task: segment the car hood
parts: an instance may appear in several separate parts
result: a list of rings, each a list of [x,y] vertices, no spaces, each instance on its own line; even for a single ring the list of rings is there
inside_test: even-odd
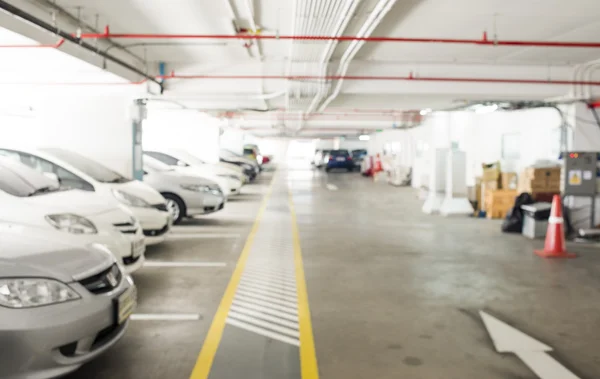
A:
[[[216,164],[220,166],[221,167],[226,168],[234,171],[240,175],[243,175],[244,170],[239,166],[234,164],[224,162],[220,162]]]
[[[111,266],[115,261],[114,257],[106,248],[96,245],[84,246],[80,244],[65,242],[65,234],[16,224],[0,223],[0,276],[25,277],[42,277],[55,279],[65,282],[77,280],[93,275]]]
[[[168,172],[176,175],[179,181],[179,184],[216,184],[220,186],[223,193],[229,193],[230,189],[229,185],[225,179],[215,174],[211,168],[206,168],[202,166],[191,166],[187,167],[178,167],[173,171]],[[206,182],[198,182],[199,178]]]
[[[69,190],[65,191],[59,191],[25,198],[21,198],[23,203],[46,208],[49,212],[72,213],[87,217],[104,213],[119,207],[119,203],[116,200],[112,201],[93,192],[77,190]]]
[[[165,201],[162,195],[157,191],[153,188],[147,184],[136,180],[129,181],[131,182],[111,184],[112,188],[124,191],[130,194],[140,198],[144,200],[150,204],[155,204],[164,203]]]
[[[169,181],[178,185],[186,184],[195,185],[201,184],[208,185],[215,185],[216,181],[211,178],[210,179],[199,175],[192,175],[189,171],[188,173],[184,173],[178,170],[173,171],[155,172],[148,175],[149,182],[153,181],[156,182],[165,181]]]
[[[251,160],[247,158],[243,157],[232,157],[228,156],[221,159],[223,159],[227,162],[231,162],[246,163],[253,166],[258,166],[258,164],[255,160]]]

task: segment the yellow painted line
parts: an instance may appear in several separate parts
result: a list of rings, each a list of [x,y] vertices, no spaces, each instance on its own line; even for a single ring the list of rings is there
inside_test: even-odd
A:
[[[236,290],[240,281],[257,232],[271,194],[275,177],[275,173],[262,203],[238,261],[235,269],[229,282],[213,320],[193,370],[189,379],[207,379],[210,373],[215,356],[220,343],[228,314],[231,307]]]
[[[295,268],[297,284],[298,313],[300,337],[300,357],[301,379],[318,379],[319,375],[310,313],[307,289],[306,284],[302,256],[297,219],[292,195],[290,190],[289,195],[289,204],[292,221],[292,231]]]

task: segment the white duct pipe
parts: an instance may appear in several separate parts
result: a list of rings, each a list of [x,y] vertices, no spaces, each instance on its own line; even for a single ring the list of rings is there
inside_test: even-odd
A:
[[[396,2],[398,0],[380,0],[374,10],[356,36],[365,37],[369,36],[372,32],[382,20]],[[351,61],[356,54],[366,41],[358,41],[354,40],[346,50],[341,60],[341,65],[338,71],[337,75],[341,76],[345,75],[349,67]],[[344,80],[339,80],[333,92],[319,108],[319,112],[324,109],[336,98],[340,91]]]
[[[361,0],[348,0],[342,14],[346,15],[340,18],[334,30],[334,36],[341,36],[347,27],[348,24],[352,18]],[[337,46],[338,41],[329,41],[321,59],[321,71],[318,75],[324,76],[326,75],[328,64]],[[325,80],[321,85],[317,94],[311,103],[307,111],[308,114],[312,113],[325,95],[327,87],[327,83]]]
[[[249,15],[249,20],[252,31],[254,33],[256,32],[257,28],[254,18],[254,14],[252,0],[246,0],[244,3],[247,11]],[[252,46],[258,59],[261,64],[261,75],[265,75],[264,74],[262,63],[263,59],[262,52],[260,47],[260,43],[257,39],[252,41]],[[265,88],[264,87],[264,80],[261,79],[259,82],[259,94],[264,95]],[[269,105],[265,99],[264,101],[264,107],[268,109]]]
[[[335,20],[335,15],[339,12],[340,8],[343,4],[344,0],[336,0],[334,1],[329,1],[326,9],[324,13],[324,22],[322,22],[320,27],[317,31],[316,35],[326,35],[330,34],[330,30],[333,28]],[[314,54],[312,58],[315,59],[318,57],[318,48],[313,48],[313,52]]]

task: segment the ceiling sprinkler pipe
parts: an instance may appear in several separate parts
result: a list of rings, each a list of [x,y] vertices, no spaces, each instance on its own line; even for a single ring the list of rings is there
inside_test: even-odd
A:
[[[26,22],[49,32],[61,38],[65,41],[69,41],[78,45],[84,49],[94,53],[101,57],[118,65],[138,75],[144,79],[136,84],[140,84],[142,82],[151,81],[157,84],[163,92],[163,86],[157,79],[150,76],[142,70],[121,59],[114,56],[103,51],[96,46],[85,42],[61,30],[55,26],[38,18],[33,15],[22,10],[3,0],[0,0],[0,9],[13,16]]]
[[[299,35],[278,35],[256,34],[239,34],[233,35],[225,34],[167,34],[145,33],[106,33],[106,29],[104,33],[81,33],[80,39],[136,39],[235,39],[258,40],[296,40],[319,41],[349,41],[382,42],[419,43],[448,44],[464,44],[486,46],[506,46],[539,47],[584,48],[600,48],[600,42],[566,41],[511,40],[492,40],[488,39],[484,32],[482,39],[436,38],[387,37],[367,36],[333,36]]]
[[[358,80],[369,81],[373,80],[380,81],[406,81],[445,82],[478,83],[503,84],[524,84],[547,85],[579,85],[600,86],[600,81],[562,80],[528,79],[500,78],[449,77],[401,76],[370,76],[348,75],[332,75],[328,76],[308,75],[184,75],[172,74],[165,76],[160,76],[157,78],[172,79],[223,79],[246,80],[256,79],[287,80],[295,80],[299,81],[308,80]]]

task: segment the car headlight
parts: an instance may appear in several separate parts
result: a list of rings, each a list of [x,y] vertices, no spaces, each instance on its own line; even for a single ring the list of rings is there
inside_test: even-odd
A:
[[[75,234],[97,234],[97,229],[93,223],[86,218],[74,214],[70,214],[56,214],[48,215],[44,218],[54,227],[59,230],[64,231]]]
[[[206,185],[185,184],[184,184],[180,187],[186,190],[197,192],[210,192],[211,190],[210,186]]]
[[[120,202],[126,205],[133,207],[138,207],[149,208],[152,206],[148,202],[136,196],[130,194],[126,192],[119,190],[113,189],[112,192],[115,198]]]
[[[12,278],[10,279],[0,279],[0,306],[12,308],[28,308],[60,303],[81,298],[76,292],[67,285],[58,281],[50,279],[24,278]]]

